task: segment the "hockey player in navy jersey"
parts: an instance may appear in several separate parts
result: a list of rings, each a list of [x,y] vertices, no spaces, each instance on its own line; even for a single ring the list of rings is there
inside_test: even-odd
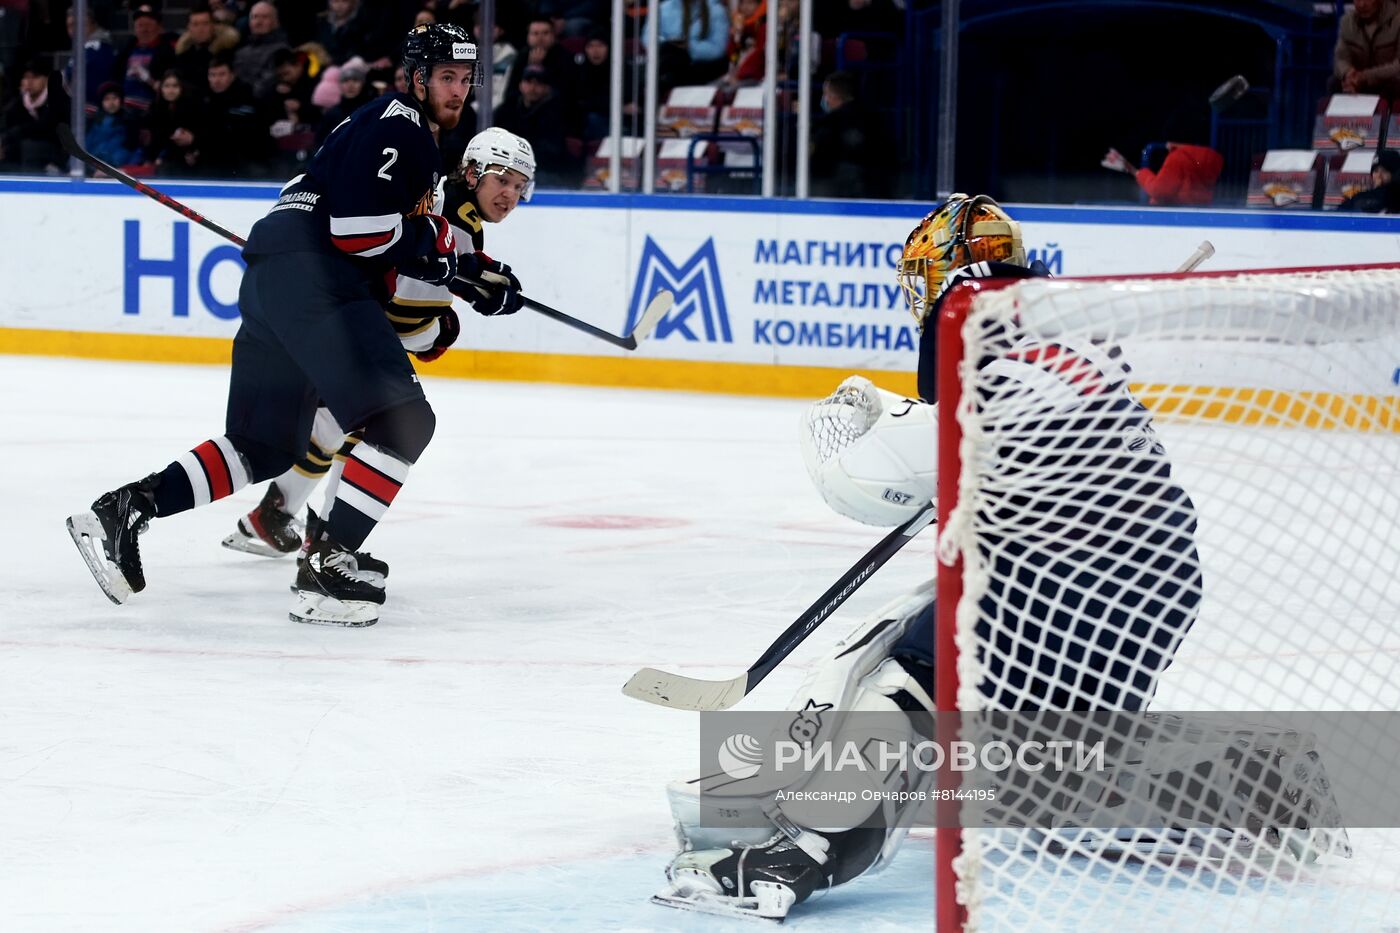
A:
[[[999,413],[985,429],[1003,441],[997,456],[1022,468],[1035,488],[986,495],[1007,529],[988,594],[979,604],[978,635],[985,640],[992,628],[1019,646],[1014,665],[992,658],[980,689],[990,709],[1142,709],[1199,611],[1202,579],[1195,543],[1196,512],[1152,432],[1150,415],[1128,390],[1126,370],[1109,347],[1026,341],[1008,332],[1011,351],[981,365],[996,367],[986,407]],[[855,375],[809,409],[803,425],[803,454],[816,487],[838,513],[872,525],[901,525],[936,496],[935,320],[943,295],[964,278],[1046,276],[1044,268],[1027,266],[1019,225],[990,198],[954,194],[908,236],[901,264],[901,280],[921,330],[917,399],[905,399]],[[882,867],[895,856],[916,809],[878,796],[882,789],[932,777],[872,773],[866,810],[842,813],[845,830],[833,831],[801,813],[801,801],[822,793],[819,772],[776,787],[728,782],[699,796],[700,780],[673,783],[669,789],[682,849],[666,871],[670,884],[655,900],[670,907],[777,920],[812,894]],[[934,705],[934,589],[932,581],[884,607],[840,641],[806,678],[789,707],[802,719],[803,741],[918,743],[927,739]],[[900,734],[866,735],[842,717],[852,711],[890,712]],[[1065,542],[1022,532],[1047,522],[1074,523],[1084,537]],[[1046,445],[1043,432],[1057,424],[1091,430],[1062,430],[1078,446]],[[754,829],[713,829],[738,813],[748,814]],[[1133,495],[1116,495],[1109,479],[1136,476]],[[1160,600],[1115,599],[1128,588],[1122,580]],[[1079,603],[1102,606],[1101,613],[1069,611]]]
[[[361,575],[354,555],[389,507],[433,434],[435,418],[394,328],[384,313],[385,281],[395,273],[444,286],[459,272],[459,261],[450,222],[432,211],[441,162],[435,132],[457,125],[472,87],[480,84],[474,43],[455,25],[416,26],[404,40],[402,62],[411,87],[367,104],[337,127],[248,236],[239,300],[242,322],[234,341],[225,432],[187,452],[160,471],[107,493],[67,521],[71,535],[101,588],[115,604],[146,587],[137,540],[152,518],[173,515],[282,474],[303,454],[319,399],[341,425],[360,432],[362,440],[347,459],[334,508],[297,571],[293,620],[357,626],[375,623],[385,589]],[[472,280],[488,270],[474,258],[461,266]]]
[[[481,276],[497,284],[457,289],[478,313],[490,316],[513,313],[521,307],[520,287],[509,267],[489,260],[484,252],[484,225],[504,222],[522,200],[528,201],[534,189],[535,159],[528,140],[495,126],[478,133],[468,143],[457,171],[446,179],[433,211],[444,215],[452,226],[458,257],[475,255],[483,262]],[[239,520],[236,529],[222,541],[225,548],[276,558],[304,549],[305,533],[300,516],[318,482],[330,476],[320,517],[312,510],[307,517],[313,528],[329,514],[335,500],[343,467],[360,439],[359,434],[347,435],[327,408],[318,408],[305,454],[286,472],[270,483],[259,504]],[[425,363],[443,355],[461,333],[449,288],[401,275],[385,309],[405,349]],[[386,577],[387,564],[366,554],[355,554],[361,572]]]

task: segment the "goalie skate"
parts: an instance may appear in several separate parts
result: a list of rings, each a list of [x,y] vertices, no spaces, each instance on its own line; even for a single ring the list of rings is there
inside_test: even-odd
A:
[[[286,498],[273,482],[256,508],[238,520],[237,530],[221,541],[223,546],[232,550],[268,557],[280,557],[295,553],[302,547],[304,531],[302,524],[295,516],[283,509]]]
[[[307,557],[299,562],[293,607],[290,613],[291,620],[304,623],[361,627],[376,624],[378,617],[378,607],[385,602],[384,589],[363,578],[357,567],[355,554],[323,539],[313,545]]]
[[[783,922],[796,899],[792,890],[778,883],[757,881],[752,883],[753,896],[737,897],[717,892],[703,880],[676,877],[670,888],[653,896],[652,903],[677,909],[731,918],[779,924]]]

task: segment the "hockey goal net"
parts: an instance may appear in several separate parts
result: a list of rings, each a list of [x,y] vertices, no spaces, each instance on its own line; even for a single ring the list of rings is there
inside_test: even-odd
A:
[[[940,711],[962,711],[963,737],[977,728],[966,714],[1002,710],[1135,710],[1135,741],[1169,744],[1200,715],[1224,746],[1240,739],[1274,766],[1222,774],[1193,757],[1149,770],[1170,789],[1124,805],[1146,781],[1116,779],[1020,789],[1054,801],[1057,815],[1097,809],[1101,821],[1046,824],[962,802],[958,828],[937,832],[937,907],[940,933],[956,930],[1386,929],[1400,921],[1400,829],[1355,801],[1329,799],[1327,779],[1281,793],[1277,771],[1319,761],[1335,785],[1379,781],[1400,792],[1400,766],[1384,733],[1400,704],[1400,266],[965,285],[947,297],[938,320],[940,435],[938,698]],[[1256,726],[1263,713],[1328,712],[1318,729]],[[1215,808],[1179,815],[1214,791]],[[1102,813],[1122,813],[1122,825],[1103,825]]]

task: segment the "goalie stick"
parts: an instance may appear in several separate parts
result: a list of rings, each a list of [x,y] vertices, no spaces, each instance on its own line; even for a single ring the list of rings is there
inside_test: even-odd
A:
[[[1174,272],[1179,273],[1184,273],[1193,271],[1205,261],[1215,255],[1215,248],[1209,240],[1204,240],[1198,247]]]
[[[68,154],[97,171],[137,191],[240,247],[246,246],[246,240],[166,194],[96,157],[81,146],[67,124],[56,125],[57,136]],[[522,296],[523,304],[536,312],[587,334],[627,350],[637,350],[638,343],[649,335],[673,304],[674,298],[671,292],[662,290],[653,297],[632,332],[626,336],[615,335],[526,296]],[[460,278],[448,286],[454,295],[464,297],[460,291],[461,285],[470,285],[470,280]]]
[[[692,678],[651,668],[642,668],[623,686],[623,693],[630,697],[666,707],[699,711],[727,710],[748,694],[786,657],[872,575],[921,531],[934,521],[936,508],[931,502],[911,519],[891,532],[839,578],[824,594],[794,621],[744,673],[732,679],[715,681]]]

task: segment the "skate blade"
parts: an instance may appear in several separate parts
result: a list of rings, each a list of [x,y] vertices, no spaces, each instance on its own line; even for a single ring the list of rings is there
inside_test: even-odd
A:
[[[298,590],[289,618],[293,621],[311,624],[336,625],[347,627],[363,627],[375,624],[378,619],[378,604],[362,601],[342,601],[326,595]]]
[[[686,895],[677,893],[663,892],[651,897],[651,903],[676,909],[773,925],[782,924],[786,918],[786,914],[778,915],[759,914],[755,897],[740,899],[728,896],[709,894]]]
[[[260,539],[246,536],[240,532],[234,532],[222,540],[222,546],[231,550],[266,557],[278,558],[288,556],[297,553],[298,548],[290,551],[280,551]]]
[[[97,583],[112,603],[121,605],[131,596],[132,590],[115,565],[108,561],[102,548],[105,535],[100,522],[94,513],[90,511],[71,516],[66,520],[66,526],[75,544]]]

